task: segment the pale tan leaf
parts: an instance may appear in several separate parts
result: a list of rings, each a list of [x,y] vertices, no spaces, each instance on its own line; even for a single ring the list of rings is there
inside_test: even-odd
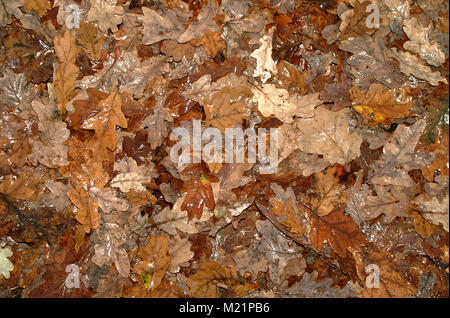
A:
[[[315,117],[305,119],[301,118],[296,120],[297,128],[304,134],[298,138],[300,149],[304,152],[322,154],[324,158],[332,164],[336,163],[345,164],[360,156],[360,146],[362,139],[357,133],[350,131],[348,118],[349,114],[348,110],[344,109],[338,112],[332,112],[323,107],[319,107],[315,109]]]

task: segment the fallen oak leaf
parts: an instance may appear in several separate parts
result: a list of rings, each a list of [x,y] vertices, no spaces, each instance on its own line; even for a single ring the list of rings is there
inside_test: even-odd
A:
[[[64,114],[66,111],[66,105],[69,101],[71,95],[75,88],[75,82],[80,72],[79,68],[76,64],[76,59],[78,55],[79,49],[74,38],[69,30],[66,30],[63,36],[56,36],[54,39],[55,52],[58,58],[59,64],[54,73],[54,80],[53,84],[57,98],[57,108],[59,113]]]
[[[185,32],[177,39],[179,43],[185,43],[190,41],[194,39],[198,39],[202,37],[206,31],[212,32],[216,32],[220,31],[218,26],[213,19],[216,15],[218,7],[216,1],[217,0],[209,0],[207,5],[203,7],[197,16],[197,21],[191,22],[188,26]]]
[[[183,264],[187,262],[194,257],[194,252],[191,251],[192,243],[188,238],[180,238],[177,234],[173,239],[169,241],[169,254],[171,258],[168,269],[169,273],[175,273],[179,272],[180,268]]]
[[[362,115],[365,123],[370,127],[380,123],[386,127],[388,127],[398,118],[409,118],[412,114],[412,108],[414,105],[414,101],[405,97],[404,92],[397,90],[385,90],[382,84],[372,84],[366,93],[364,94],[356,87],[350,89],[350,99],[352,100],[353,108]]]
[[[94,137],[89,141],[89,146],[93,151],[94,159],[98,160],[104,156],[107,149],[114,151],[117,143],[116,126],[127,128],[127,121],[121,109],[122,102],[118,91],[116,90],[105,99],[100,101],[98,105],[100,109],[99,112],[86,119],[81,127],[84,129],[93,130],[95,131]]]
[[[3,181],[0,185],[0,193],[9,197],[13,199],[22,200],[28,200],[34,195],[35,191],[29,185],[30,177],[26,173],[22,173],[16,177],[10,174],[5,177]]]
[[[130,270],[130,263],[127,252],[122,246],[125,242],[127,236],[125,231],[116,224],[112,223],[105,223],[98,228],[95,232],[94,239],[95,244],[94,247],[95,253],[91,261],[98,266],[102,266],[105,264],[110,265],[114,263],[117,270],[122,277],[128,277]]]
[[[89,233],[91,230],[96,229],[99,225],[100,220],[101,216],[98,212],[98,204],[91,198],[89,194],[84,188],[81,187],[77,189],[73,189],[67,192],[67,196],[71,201],[78,209],[76,213],[75,218],[83,227],[82,227],[85,233]]]
[[[430,65],[437,67],[441,66],[445,62],[446,58],[444,52],[440,47],[439,43],[435,42],[430,42],[430,37],[431,33],[433,27],[431,23],[426,27],[420,24],[416,17],[411,17],[405,20],[404,23],[403,30],[410,40],[405,42],[403,45],[404,48],[409,51],[418,54]]]
[[[122,6],[116,6],[116,1],[102,0],[90,0],[90,9],[87,16],[87,20],[90,22],[94,22],[94,21],[98,23],[98,28],[103,32],[107,32],[109,28],[113,33],[118,31],[117,25],[121,24],[123,19],[124,14],[124,10]]]
[[[262,83],[264,83],[273,75],[271,74],[277,75],[277,68],[272,58],[272,33],[269,35],[264,35],[260,40],[261,45],[258,49],[254,50],[250,56],[256,59],[257,65],[252,76],[256,77],[260,77]]]
[[[20,9],[24,4],[24,0],[6,0],[8,1],[3,1],[3,3],[5,7],[5,11],[10,14],[13,15],[14,15],[15,18],[20,19],[22,18],[24,14],[23,13]]]
[[[90,117],[94,114],[100,111],[99,103],[107,98],[108,94],[94,88],[88,88],[86,91],[88,98],[87,100],[83,99],[78,99],[73,101],[74,112],[70,116],[70,120],[69,125],[73,127],[75,130],[79,130],[83,124],[86,119]]]
[[[144,281],[148,284],[147,288],[151,289],[155,288],[160,284],[168,269],[171,259],[168,251],[169,247],[169,242],[167,237],[163,235],[159,236],[149,236],[144,246],[140,246],[137,255],[139,259],[133,267],[132,270],[144,277]]]
[[[408,52],[400,51],[398,52],[396,48],[392,48],[388,51],[388,55],[393,57],[400,62],[400,71],[407,76],[411,75],[419,79],[424,80],[428,82],[433,86],[437,86],[441,82],[448,85],[447,79],[440,74],[440,72],[431,70],[431,67],[424,65],[420,59],[416,56]]]
[[[362,137],[356,132],[350,130],[348,118],[349,114],[347,109],[343,109],[337,112],[332,112],[320,106],[314,110],[316,116],[312,118],[300,118],[296,120],[296,126],[303,134],[298,139],[300,149],[304,152],[322,154],[324,158],[332,164],[336,163],[341,164],[345,164],[360,156],[360,145],[362,142]]]
[[[33,10],[40,16],[38,17],[43,17],[47,12],[47,10],[51,8],[51,4],[49,0],[25,0],[24,3],[24,8],[26,12],[31,12],[29,11]]]
[[[28,157],[31,163],[36,166],[39,162],[48,167],[65,166],[69,164],[68,160],[68,147],[64,143],[69,137],[70,133],[65,122],[56,119],[56,115],[57,111],[54,102],[49,101],[45,103],[35,100],[31,103],[33,112],[35,113],[38,118],[38,123],[39,139],[35,138],[30,139],[30,144],[32,147],[32,152]]]
[[[14,268],[14,266],[8,258],[12,256],[13,254],[10,247],[6,247],[4,248],[0,248],[0,275],[4,276],[7,279],[11,278],[10,277],[10,273]]]
[[[189,277],[186,283],[190,290],[190,296],[196,298],[218,298],[219,296],[217,289],[219,285],[228,288],[232,288],[237,296],[241,296],[247,292],[253,289],[252,285],[239,279],[236,271],[229,268],[225,268],[215,261],[208,261],[199,264],[200,268],[198,272]]]
[[[184,197],[179,197],[176,201],[172,208],[166,207],[161,211],[152,217],[152,224],[158,227],[158,228],[171,235],[176,235],[178,230],[188,234],[193,234],[198,233],[199,230],[196,226],[193,220],[188,221],[188,212],[181,209],[181,207],[185,199]]]
[[[291,124],[294,116],[301,117],[313,117],[315,114],[313,109],[322,104],[322,102],[319,98],[319,93],[315,93],[302,96],[290,96],[287,90],[280,88],[276,88],[275,84],[265,84],[260,87],[256,86],[252,87],[253,96],[252,101],[258,105],[258,109],[264,117],[269,117],[273,115],[285,123]]]
[[[449,204],[448,177],[439,176],[438,183],[427,183],[425,186],[425,192],[416,197],[413,202],[418,206],[424,218],[436,225],[442,225],[444,229],[448,232],[449,230]]]
[[[216,32],[206,31],[204,35],[199,39],[195,39],[190,42],[192,45],[196,47],[202,45],[206,52],[208,56],[208,57],[213,58],[218,54],[218,52],[222,51],[227,48],[226,47],[226,43],[223,38],[222,40],[221,34],[220,32]]]
[[[411,198],[411,189],[397,186],[386,186],[374,185],[373,189],[377,194],[372,196],[368,184],[362,184],[362,176],[360,173],[354,186],[346,191],[348,196],[346,211],[354,220],[357,224],[374,219],[383,214],[384,214],[384,222],[388,223],[392,222],[395,217],[407,216],[407,207]]]
[[[334,210],[335,206],[346,202],[346,198],[343,187],[339,182],[339,179],[337,175],[337,167],[331,167],[327,169],[326,173],[318,173],[314,174],[311,182],[311,186],[314,191],[314,194],[311,199],[311,207],[313,211],[319,216],[323,216],[328,214]]]
[[[346,256],[348,247],[354,250],[360,250],[366,243],[365,237],[359,229],[357,225],[350,216],[344,215],[344,208],[340,208],[323,217],[312,214],[311,217],[311,229],[309,233],[309,239],[315,251],[319,253],[322,249],[324,243],[327,242],[331,247],[339,256],[344,257]]]
[[[291,187],[288,187],[285,192],[280,185],[272,183],[270,187],[274,192],[276,196],[269,200],[272,206],[270,211],[277,216],[279,222],[289,228],[292,233],[297,233],[302,236],[309,233],[310,229],[308,222],[308,214],[305,214],[305,210],[299,208],[295,195]]]
[[[89,23],[82,22],[77,30],[78,39],[77,40],[80,45],[86,52],[91,60],[96,61],[100,60],[100,53],[102,49],[103,44],[106,40],[103,34],[98,34],[98,30],[93,24]]]
[[[0,78],[0,102],[14,107],[20,111],[18,115],[22,118],[29,118],[31,114],[31,103],[38,93],[37,87],[31,83],[29,83],[24,73],[17,74],[7,68],[6,70],[2,72],[2,78]]]
[[[386,53],[387,49],[383,39],[385,35],[391,31],[387,28],[381,28],[371,37],[367,34],[363,37],[353,37],[339,42],[339,49],[352,53],[354,54],[345,61],[351,66],[351,72],[355,77],[354,83],[358,86],[363,87],[367,87],[374,82],[380,82],[388,87],[400,87],[403,82],[401,75],[395,72],[395,61],[388,58]]]
[[[399,270],[396,265],[396,261],[391,253],[373,252],[366,257],[366,262],[369,264],[374,264],[378,266],[379,270],[379,284],[378,288],[365,288],[364,293],[364,297],[369,298],[402,298],[415,295],[417,290],[411,283],[402,277]]]
[[[70,183],[66,184],[52,180],[46,180],[45,183],[46,187],[50,190],[49,194],[44,195],[41,201],[44,205],[51,207],[55,207],[56,212],[61,212],[67,206],[71,204],[71,202],[67,196],[67,192],[73,189],[73,187]]]
[[[113,189],[108,188],[104,188],[90,187],[89,190],[89,194],[97,203],[104,213],[109,213],[113,210],[120,211],[122,212],[127,210],[129,206],[127,200],[118,197],[117,191]]]
[[[193,86],[183,94],[189,98],[198,102],[204,109],[206,117],[205,125],[209,126],[213,126],[220,129],[222,133],[225,133],[225,129],[233,127],[235,125],[241,125],[245,119],[250,115],[251,108],[249,104],[252,96],[252,92],[248,86],[248,82],[245,76],[238,76],[233,72],[212,83],[212,76],[209,74],[203,76],[191,85]]]
[[[215,203],[214,197],[210,181],[204,176],[200,172],[200,175],[196,173],[192,173],[189,178],[185,182],[183,186],[185,191],[187,192],[182,205],[181,209],[188,212],[188,220],[191,220],[194,216],[198,219],[202,219],[201,218],[204,206],[212,210],[214,209]]]
[[[148,134],[148,142],[151,146],[152,149],[156,149],[158,147],[162,144],[169,133],[173,119],[168,110],[163,107],[164,101],[163,99],[159,99],[153,111],[153,113],[144,118],[142,122],[140,127],[146,130]]]
[[[126,194],[127,199],[132,206],[138,206],[153,205],[157,202],[157,198],[147,190],[141,191],[129,190]]]
[[[262,272],[268,271],[269,277],[275,285],[280,285],[284,279],[294,275],[297,276],[301,276],[304,272],[306,268],[306,262],[302,255],[303,248],[299,245],[293,242],[289,237],[284,235],[268,220],[257,220],[255,224],[256,225],[256,229],[262,236],[261,240],[256,252],[259,257],[262,257],[262,261],[260,264],[256,264]]]
[[[138,166],[136,162],[133,158],[127,157],[118,162],[115,162],[114,169],[121,172],[113,178],[110,182],[110,187],[118,187],[122,192],[126,193],[131,190],[140,191],[145,191],[143,184],[150,184],[153,178],[156,178],[160,175],[155,171],[153,162],[149,167],[144,165]]]
[[[377,168],[371,176],[370,181],[373,184],[388,185],[394,185],[406,187],[414,186],[415,184],[408,174],[408,171],[429,165],[436,157],[435,153],[421,152],[415,152],[416,145],[424,130],[426,125],[425,119],[421,119],[411,126],[402,125],[398,126],[391,138],[384,146],[383,151],[383,155],[380,160],[376,163]]]
[[[143,38],[142,43],[145,45],[150,45],[165,40],[178,40],[183,33],[185,32],[184,25],[189,17],[189,14],[185,14],[179,10],[175,11],[174,10],[161,8],[161,14],[156,11],[142,6],[143,18],[143,23],[144,27],[143,31]]]

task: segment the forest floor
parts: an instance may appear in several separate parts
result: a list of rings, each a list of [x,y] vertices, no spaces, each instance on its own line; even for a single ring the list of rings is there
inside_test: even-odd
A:
[[[0,0],[0,297],[250,297],[448,297],[449,281],[449,83],[449,2],[442,0],[116,0]]]

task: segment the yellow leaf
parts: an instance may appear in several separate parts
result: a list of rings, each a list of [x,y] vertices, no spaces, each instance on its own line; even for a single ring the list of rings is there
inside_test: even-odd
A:
[[[384,86],[380,84],[372,84],[367,92],[363,93],[356,86],[350,90],[350,96],[355,110],[362,115],[365,123],[369,126],[373,126],[380,123],[388,127],[397,118],[406,118],[412,115],[412,108],[415,101],[406,98],[403,91],[399,89],[393,90],[385,90]]]

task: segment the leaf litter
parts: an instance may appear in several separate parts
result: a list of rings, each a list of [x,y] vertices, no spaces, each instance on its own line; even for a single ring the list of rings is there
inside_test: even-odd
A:
[[[367,25],[369,1],[238,0],[172,1],[117,0],[2,0],[0,10],[0,297],[124,297],[147,298],[170,297],[448,297],[449,164],[448,99],[448,5],[443,1],[375,1],[381,15],[379,27]],[[262,174],[260,162],[228,163],[203,160],[189,164],[170,161],[177,140],[172,133],[182,127],[194,133],[196,119],[203,130],[215,128],[221,138],[229,128],[279,128],[278,171]],[[367,284],[367,268],[379,268],[379,287]],[[80,25],[71,25],[69,6],[79,8]],[[208,148],[207,139],[188,155],[195,159]],[[250,153],[250,137],[241,146]]]

